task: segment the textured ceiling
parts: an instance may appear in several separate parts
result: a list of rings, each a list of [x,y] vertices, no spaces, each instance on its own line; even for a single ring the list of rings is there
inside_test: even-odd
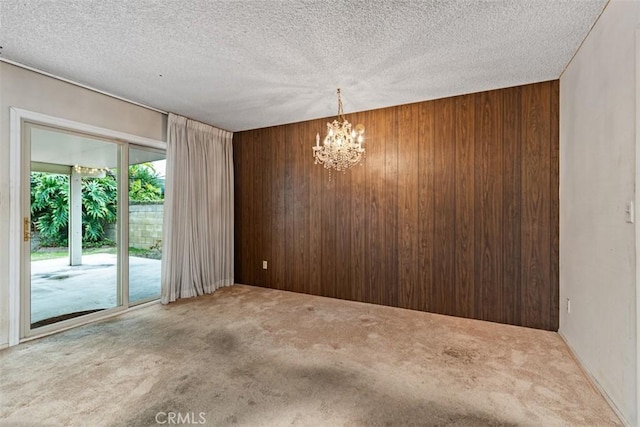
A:
[[[0,56],[140,103],[193,118],[232,131],[243,130],[336,115],[335,89],[341,86],[346,113],[558,78],[604,7],[607,0],[332,1],[92,0],[0,0]]]

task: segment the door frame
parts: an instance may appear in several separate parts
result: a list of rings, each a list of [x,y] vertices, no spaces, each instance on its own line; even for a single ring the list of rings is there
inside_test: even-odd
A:
[[[166,150],[166,142],[156,140],[148,138],[39,113],[10,106],[10,172],[9,189],[10,193],[9,238],[9,346],[14,346],[23,341],[33,339],[55,331],[45,331],[41,334],[24,337],[21,328],[21,299],[23,260],[23,250],[25,243],[23,239],[23,181],[22,176],[27,165],[22,140],[24,132],[24,122],[28,122],[112,140],[122,143]],[[121,306],[119,310],[104,314],[98,313],[74,319],[67,327],[57,328],[56,332],[86,323],[118,314],[130,308]],[[121,191],[119,197],[119,204],[123,202]]]

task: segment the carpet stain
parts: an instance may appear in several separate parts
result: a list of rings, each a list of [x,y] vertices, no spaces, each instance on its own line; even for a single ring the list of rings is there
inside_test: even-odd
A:
[[[217,330],[217,329],[208,333],[205,340],[206,342],[213,351],[219,353],[223,355],[229,355],[237,351],[238,347],[238,340],[236,336],[229,332],[224,330]]]
[[[462,363],[468,364],[473,362],[477,357],[478,353],[477,351],[464,348],[447,347],[443,350],[442,354],[454,359]]]
[[[518,424],[510,422],[506,422],[497,418],[490,417],[480,414],[460,414],[453,416],[449,415],[446,425],[449,426],[462,426],[495,427],[504,427],[517,426]]]

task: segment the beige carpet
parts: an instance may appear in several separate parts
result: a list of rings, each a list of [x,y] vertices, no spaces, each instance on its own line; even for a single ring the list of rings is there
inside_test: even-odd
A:
[[[394,426],[613,425],[620,423],[602,397],[591,386],[556,333],[245,286],[233,286],[210,296],[141,309],[111,320],[71,330],[0,352],[0,425],[138,426],[170,425],[170,420],[216,426]]]

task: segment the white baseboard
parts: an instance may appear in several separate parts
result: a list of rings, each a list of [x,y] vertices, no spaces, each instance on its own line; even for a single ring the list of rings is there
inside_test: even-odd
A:
[[[623,424],[628,427],[631,427],[630,423],[624,417],[621,412],[603,388],[587,368],[580,358],[576,352],[569,343],[566,337],[558,330],[558,334],[567,346],[571,355],[574,359],[589,381],[596,391],[600,393]]]

